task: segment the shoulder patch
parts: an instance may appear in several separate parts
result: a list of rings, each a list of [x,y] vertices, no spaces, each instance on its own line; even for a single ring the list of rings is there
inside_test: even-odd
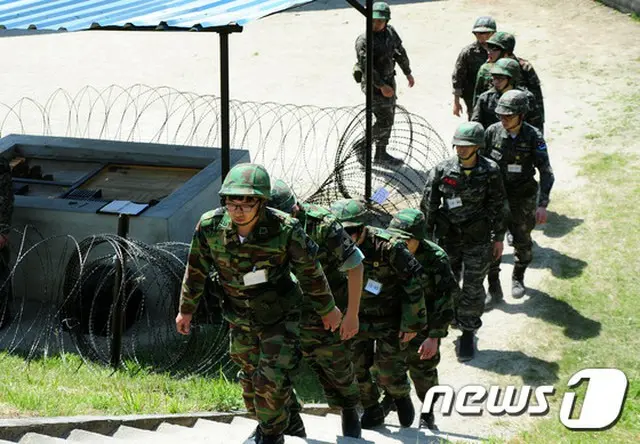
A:
[[[547,150],[547,146],[544,140],[540,140],[538,141],[537,150],[541,151],[545,151]]]

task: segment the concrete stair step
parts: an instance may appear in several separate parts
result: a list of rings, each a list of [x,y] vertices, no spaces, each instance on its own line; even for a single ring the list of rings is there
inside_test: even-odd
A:
[[[133,441],[130,441],[112,437],[107,435],[104,435],[80,429],[73,429],[67,438],[67,441],[76,442],[82,442],[96,444],[106,444],[110,443],[117,444],[133,443]]]
[[[166,434],[159,434],[154,431],[140,429],[127,426],[120,426],[113,436],[115,438],[142,443],[165,444],[175,444],[176,440],[174,436]]]
[[[237,427],[232,424],[223,423],[204,419],[198,419],[192,428],[195,430],[200,430],[212,436],[219,436],[224,437],[226,443],[241,443],[247,440],[257,425],[257,422],[253,421],[253,425],[249,428],[245,425],[241,427]],[[224,428],[220,429],[221,424]]]
[[[226,444],[231,442],[228,437],[233,428],[228,424],[219,422],[212,425],[206,430],[203,428],[194,428],[166,423],[162,423],[157,429],[156,433],[162,433],[170,435],[177,441],[182,440],[188,441],[189,443]]]
[[[22,437],[19,442],[21,444],[45,444],[64,443],[65,440],[49,436],[31,432],[29,432]]]

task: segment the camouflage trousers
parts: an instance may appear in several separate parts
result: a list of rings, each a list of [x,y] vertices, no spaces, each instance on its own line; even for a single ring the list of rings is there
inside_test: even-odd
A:
[[[421,360],[418,351],[421,345],[427,338],[426,334],[420,333],[414,339],[410,341],[409,345],[405,351],[405,359],[406,367],[412,380],[419,399],[423,402],[426,394],[431,387],[438,385],[439,381],[437,367],[440,361],[440,339],[438,339],[438,351],[431,359],[425,360]]]
[[[240,368],[239,378],[243,389],[243,399],[248,412],[255,414],[264,434],[271,435],[282,433],[289,424],[289,409],[292,402],[292,388],[290,375],[300,361],[299,342],[299,316],[294,316],[281,323],[262,328],[258,331],[233,325],[230,330],[230,357]]]
[[[316,374],[323,388],[327,402],[331,408],[352,408],[359,404],[360,400],[359,390],[350,351],[346,343],[341,340],[339,330],[332,332],[324,329],[322,323],[309,325],[303,321],[300,334],[300,342],[303,357]]]
[[[401,344],[398,336],[399,328],[386,328],[381,330],[369,331],[361,331],[350,341],[362,405],[365,409],[374,406],[379,402],[380,394],[378,386],[382,388],[394,398],[401,398],[410,394],[410,385],[403,360],[403,350],[407,348]]]
[[[463,280],[462,288],[455,291],[454,296],[455,320],[461,330],[476,330],[482,326],[481,317],[484,311],[486,293],[483,283],[488,273],[491,262],[492,247],[491,242],[479,243],[466,243],[461,236],[452,236],[441,240],[441,245],[448,255],[450,260],[452,270],[458,281]]]
[[[395,118],[395,109],[397,97],[395,93],[391,98],[384,97],[379,89],[374,87],[373,91],[372,112],[375,117],[375,120],[372,126],[372,138],[378,148],[383,149],[387,147],[390,137]],[[394,77],[385,81],[396,91],[396,83]],[[365,83],[363,81],[363,92],[367,93],[364,87]],[[365,144],[363,139],[362,144]]]
[[[507,226],[513,237],[514,257],[514,268],[524,269],[532,262],[532,248],[533,244],[531,236],[531,232],[535,227],[536,222],[537,194],[529,197],[508,197],[509,209],[507,220]],[[489,273],[494,274],[498,274],[500,270],[501,258],[492,262]]]

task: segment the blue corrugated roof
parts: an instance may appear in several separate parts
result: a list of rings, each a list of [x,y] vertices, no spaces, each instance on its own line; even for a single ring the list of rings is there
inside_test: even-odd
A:
[[[123,26],[128,23],[138,27],[156,26],[162,22],[172,27],[189,29],[198,24],[205,28],[223,26],[233,23],[241,25],[260,18],[301,4],[308,3],[313,0],[167,0],[163,1],[153,0],[0,0],[0,24],[9,29],[25,29],[32,25],[39,29],[54,29],[65,28],[70,31],[89,29],[95,22],[104,27]]]

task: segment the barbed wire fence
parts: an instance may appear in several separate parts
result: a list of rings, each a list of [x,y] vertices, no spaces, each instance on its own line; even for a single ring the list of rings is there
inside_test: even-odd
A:
[[[189,245],[176,242],[151,245],[110,234],[99,234],[80,240],[66,234],[44,239],[33,226],[12,230],[10,250],[13,254],[4,277],[0,275],[0,350],[20,354],[29,359],[67,352],[77,353],[87,361],[108,364],[110,360],[114,295],[118,295],[123,302],[124,331],[122,351],[124,366],[185,374],[230,371],[233,367],[227,356],[228,328],[214,302],[204,301],[195,317],[191,336],[180,336],[175,329],[179,292]],[[0,135],[23,134],[211,147],[220,146],[220,97],[178,91],[172,88],[137,85],[125,88],[113,85],[103,89],[87,86],[74,94],[58,89],[42,104],[30,98],[23,98],[11,106],[0,103]],[[365,172],[357,153],[366,132],[364,106],[330,108],[302,105],[231,101],[231,148],[248,149],[252,162],[263,164],[274,178],[281,178],[292,186],[301,199],[325,205],[342,198],[360,198],[364,190]],[[385,201],[372,206],[382,226],[396,210],[418,206],[428,170],[448,155],[448,150],[441,138],[426,120],[398,106],[387,152],[404,160],[401,166],[373,165],[372,190],[383,188],[389,193]],[[113,293],[117,265],[121,263],[122,285]]]

